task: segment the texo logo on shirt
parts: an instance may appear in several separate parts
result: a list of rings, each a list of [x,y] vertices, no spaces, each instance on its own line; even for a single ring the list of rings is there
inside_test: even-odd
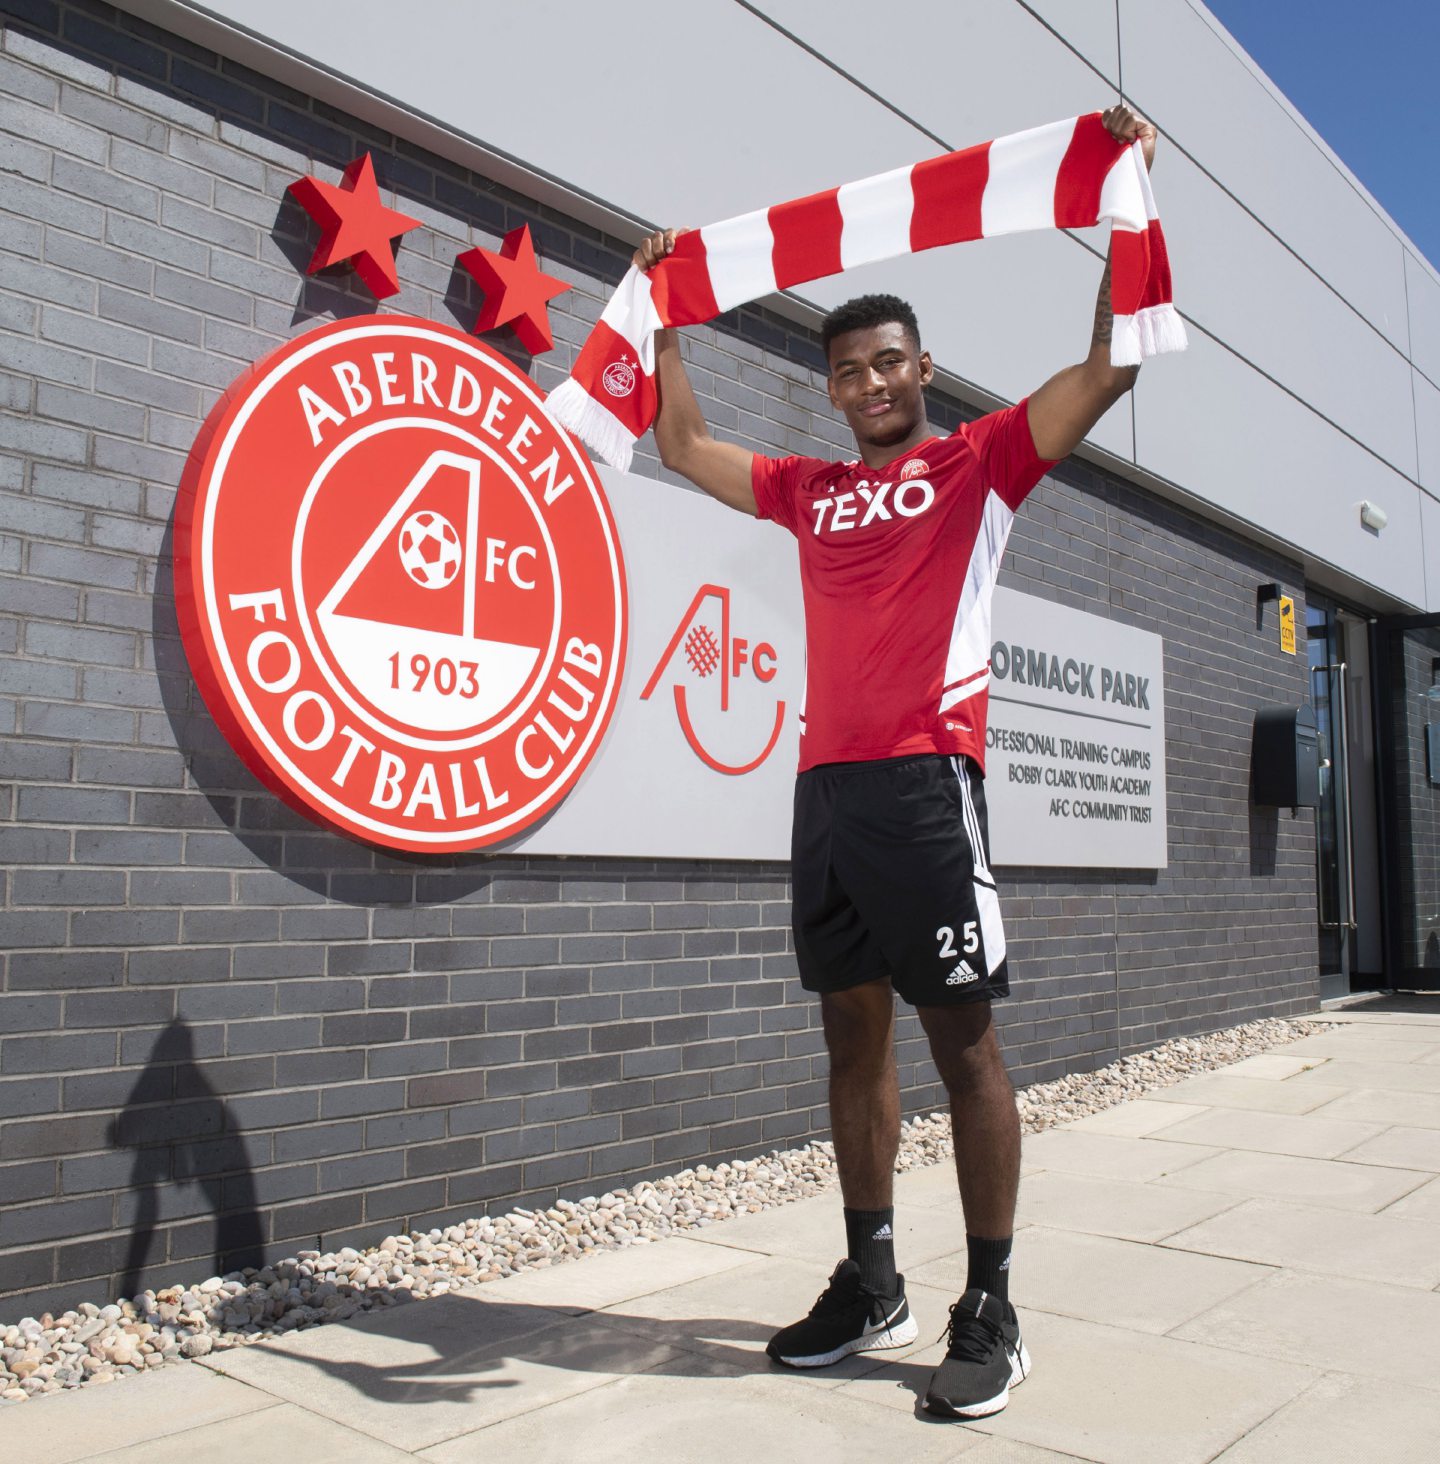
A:
[[[235,749],[259,777],[308,815],[373,843],[421,851],[472,848],[516,835],[563,799],[601,743],[617,698],[626,638],[624,570],[616,531],[596,476],[581,450],[549,420],[535,385],[488,348],[452,328],[386,315],[331,324],[287,344],[234,384],[207,421],[188,462],[176,517],[176,595],[189,659],[207,703]]]
[[[818,498],[811,505],[815,517],[814,534],[843,532],[867,527],[873,522],[915,518],[925,513],[935,502],[935,490],[927,479],[913,476],[898,483],[859,481],[853,489],[832,497]]]
[[[670,638],[639,698],[648,701],[668,668],[672,668],[674,705],[682,732],[693,751],[710,768],[726,775],[742,775],[758,769],[773,752],[783,727],[786,705],[782,699],[775,703],[773,722],[759,754],[742,761],[727,761],[709,748],[697,729],[691,705],[690,684],[714,685],[717,694],[711,698],[711,716],[729,714],[734,693],[771,682],[777,673],[777,653],[771,644],[739,637],[731,630],[731,592],[729,588],[705,583],[697,591]]]

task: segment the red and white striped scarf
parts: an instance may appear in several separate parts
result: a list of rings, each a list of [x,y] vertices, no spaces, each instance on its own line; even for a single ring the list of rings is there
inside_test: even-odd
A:
[[[1183,324],[1172,302],[1168,259],[1140,146],[1118,142],[1096,112],[1009,136],[682,234],[672,253],[647,273],[630,268],[579,355],[572,375],[547,397],[551,415],[612,467],[628,468],[635,442],[648,430],[656,411],[654,331],[663,327],[697,324],[771,293],[857,266],[936,246],[1045,228],[1084,228],[1108,218],[1112,224],[1112,364],[1123,366],[1187,345]]]

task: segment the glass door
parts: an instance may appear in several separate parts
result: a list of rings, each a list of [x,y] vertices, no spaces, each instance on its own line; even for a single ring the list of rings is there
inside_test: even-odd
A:
[[[1316,812],[1318,963],[1322,999],[1339,997],[1385,985],[1375,709],[1376,704],[1371,621],[1312,592],[1308,597],[1306,621],[1312,704],[1320,747],[1320,802]]]
[[[1345,667],[1340,642],[1340,623],[1334,611],[1311,598],[1306,611],[1307,640],[1312,700],[1320,748],[1319,801],[1316,814],[1319,976],[1322,1000],[1344,995],[1350,992],[1351,936],[1354,929],[1354,893],[1349,811],[1349,761],[1346,748]]]
[[[1409,990],[1440,989],[1440,615],[1378,621],[1374,638],[1377,684],[1380,688],[1381,845],[1387,903],[1385,927],[1386,965],[1392,987]]]

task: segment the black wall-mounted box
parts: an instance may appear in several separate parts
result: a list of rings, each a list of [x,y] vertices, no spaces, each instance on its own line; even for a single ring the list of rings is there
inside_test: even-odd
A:
[[[1264,707],[1255,713],[1252,743],[1252,794],[1255,804],[1282,807],[1317,807],[1319,803],[1319,738],[1312,709],[1303,707]]]

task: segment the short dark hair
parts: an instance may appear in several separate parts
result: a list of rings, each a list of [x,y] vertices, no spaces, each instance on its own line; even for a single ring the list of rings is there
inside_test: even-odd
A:
[[[921,348],[920,333],[916,314],[908,302],[889,294],[871,294],[853,298],[837,307],[826,315],[821,325],[821,343],[828,362],[831,345],[836,338],[849,332],[894,322],[905,328],[918,352]]]

